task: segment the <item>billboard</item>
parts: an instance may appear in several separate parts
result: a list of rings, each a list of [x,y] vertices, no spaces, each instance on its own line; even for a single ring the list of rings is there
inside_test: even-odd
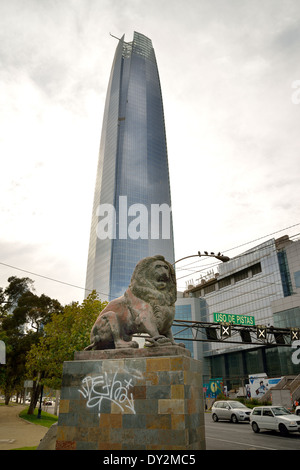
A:
[[[246,385],[247,397],[248,398],[262,398],[267,391],[272,387],[276,385],[281,379],[281,377],[279,378],[268,378],[266,374],[264,373],[260,373],[262,374],[249,375],[249,384]]]

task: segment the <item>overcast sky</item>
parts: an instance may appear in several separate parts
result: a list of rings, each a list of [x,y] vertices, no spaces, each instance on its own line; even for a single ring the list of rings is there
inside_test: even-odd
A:
[[[92,206],[105,96],[113,58],[117,42],[109,33],[131,42],[135,30],[151,38],[156,53],[163,95],[170,173],[176,259],[205,250],[235,255],[273,236],[294,235],[300,232],[299,194],[300,168],[300,95],[297,91],[300,80],[300,0],[13,0],[0,0],[0,146],[1,168],[0,203],[0,262],[77,286],[73,288],[20,271],[0,264],[0,286],[6,287],[8,276],[30,276],[35,282],[36,291],[58,299],[63,304],[83,300],[86,269]],[[184,289],[187,278],[178,270],[178,287]],[[191,272],[191,278],[200,277]]]

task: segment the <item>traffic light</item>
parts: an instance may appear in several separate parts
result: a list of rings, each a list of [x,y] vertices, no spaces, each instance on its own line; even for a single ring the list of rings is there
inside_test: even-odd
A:
[[[291,341],[296,341],[300,339],[300,329],[296,328],[291,328]]]
[[[221,336],[222,338],[227,337],[231,337],[231,324],[229,323],[223,323],[220,325],[221,331]]]
[[[245,328],[239,331],[242,341],[243,342],[247,343],[251,343],[252,342],[251,335],[249,329]]]
[[[207,338],[209,340],[218,340],[217,332],[217,328],[210,327],[206,327],[205,329]]]
[[[257,326],[257,339],[265,340],[267,337],[267,327],[265,326]]]

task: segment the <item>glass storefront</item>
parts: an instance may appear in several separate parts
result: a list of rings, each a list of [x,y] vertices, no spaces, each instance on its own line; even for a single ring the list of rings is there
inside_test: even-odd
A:
[[[210,362],[211,377],[222,377],[224,383],[229,389],[235,386],[242,386],[247,383],[250,375],[265,373],[269,377],[279,377],[287,375],[299,375],[299,364],[294,364],[292,360],[292,356],[294,349],[287,347],[274,347],[270,348],[259,348],[255,350],[246,350],[233,353],[219,355],[204,359]]]

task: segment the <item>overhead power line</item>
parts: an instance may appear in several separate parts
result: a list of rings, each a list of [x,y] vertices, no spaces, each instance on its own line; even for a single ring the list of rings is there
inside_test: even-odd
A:
[[[189,273],[177,278],[177,280],[185,278],[190,276],[194,274],[194,275],[206,270],[207,269],[219,265],[219,263],[215,263],[207,265],[206,265],[200,269],[196,269],[198,268],[198,266],[194,266],[194,268],[187,266],[191,266],[193,264],[199,263],[205,259],[203,258],[202,260],[198,260],[191,263],[189,263],[178,268],[177,267],[177,271],[190,271]],[[280,230],[271,234],[266,235],[238,246],[224,251],[224,253],[238,248],[263,239],[270,236],[275,235],[275,234],[294,227],[298,225],[300,225],[300,223],[288,227]],[[270,245],[265,245],[260,248],[244,253],[242,253],[247,255],[258,252],[259,250],[263,250],[269,246]],[[238,255],[230,259],[235,259],[242,255]],[[296,234],[290,237],[291,238],[292,238],[300,234]]]
[[[56,279],[43,275],[33,272],[17,267],[1,262],[0,263],[0,264],[10,268],[18,270],[22,272],[46,279],[51,281],[66,285],[76,288],[89,291],[92,292],[92,290],[91,289],[87,289],[84,287],[79,286],[63,281]],[[101,292],[95,291],[99,294],[104,295],[108,295]]]
[[[241,247],[255,242],[263,239],[270,236],[274,235],[283,231],[286,230],[293,228],[300,225],[300,223],[296,223],[298,224],[295,224],[285,228],[272,233],[258,238],[251,241],[237,246],[233,248],[227,249],[229,250],[225,250],[222,252],[227,252]]]
[[[87,289],[84,287],[76,285],[60,280],[50,277],[37,273],[17,267],[3,262],[0,262],[0,266],[1,265],[35,276],[48,280],[75,288],[92,292],[92,290],[91,289]],[[275,232],[258,238],[230,249],[222,251],[224,252],[224,253],[241,247],[260,240],[278,233],[295,227],[300,225],[300,223],[298,223],[282,229]],[[100,292],[96,290],[96,292],[100,295],[104,295],[110,297],[107,293]],[[187,277],[188,275],[186,276],[181,276],[183,277]]]

